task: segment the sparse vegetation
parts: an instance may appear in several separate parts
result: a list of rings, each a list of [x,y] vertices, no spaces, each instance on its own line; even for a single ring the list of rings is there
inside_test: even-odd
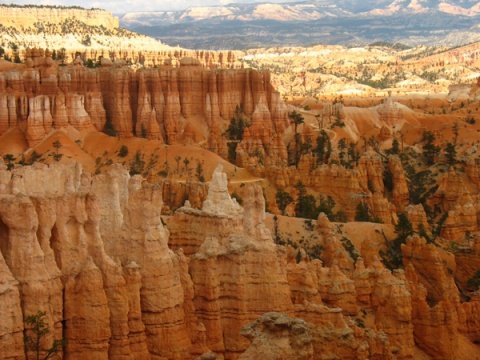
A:
[[[198,181],[203,182],[205,182],[205,178],[203,174],[203,166],[201,162],[199,161],[198,160],[196,168],[195,173],[197,177]]]
[[[467,287],[473,290],[474,291],[480,290],[480,269],[476,271],[476,272],[471,278],[467,280]]]
[[[228,156],[229,162],[235,164],[236,156],[236,149],[238,144],[243,138],[244,129],[250,127],[250,123],[243,117],[242,110],[241,106],[237,105],[236,107],[234,116],[231,118],[230,123],[227,129],[224,134],[229,141],[227,142],[228,150]]]
[[[118,156],[123,158],[124,157],[128,156],[129,150],[127,146],[126,145],[122,145],[118,153]]]
[[[104,127],[104,132],[109,136],[115,137],[117,134],[116,130],[111,119],[108,116]]]
[[[52,146],[55,148],[56,152],[53,156],[54,160],[58,162],[59,161],[60,161],[63,155],[59,153],[59,150],[62,146],[61,142],[58,140],[57,140],[52,143]]]
[[[360,256],[360,255],[351,241],[351,240],[345,237],[342,237],[340,241],[342,245],[347,252],[355,263]]]
[[[281,189],[278,189],[276,195],[276,202],[278,207],[282,213],[283,215],[284,213],[286,208],[289,204],[293,202],[293,199],[289,193]]]
[[[62,350],[62,347],[66,345],[66,340],[62,339],[54,340],[50,348],[43,350],[45,345],[44,342],[45,337],[50,333],[50,331],[45,319],[46,313],[45,311],[38,311],[36,314],[27,316],[24,322],[30,326],[33,336],[25,335],[24,340],[26,350],[33,352],[36,360],[45,360],[49,359]]]
[[[144,172],[145,162],[142,155],[138,150],[135,154],[134,158],[130,161],[130,170],[129,172],[131,176],[138,175],[136,174],[141,174]]]
[[[396,269],[402,267],[402,261],[401,244],[405,243],[407,237],[413,235],[414,231],[412,225],[404,213],[398,214],[398,222],[395,226],[396,237],[392,242],[387,241],[387,252],[381,250],[379,253],[385,266],[391,270]]]
[[[7,166],[7,170],[12,170],[14,166],[14,163],[16,159],[14,155],[12,154],[6,154],[3,156],[3,160],[6,162]]]

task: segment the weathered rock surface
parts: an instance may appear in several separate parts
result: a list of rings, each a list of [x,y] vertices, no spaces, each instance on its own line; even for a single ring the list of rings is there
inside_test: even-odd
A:
[[[272,127],[280,136],[288,125],[286,108],[271,84],[268,73],[251,70],[208,70],[194,57],[185,57],[179,61],[178,67],[168,65],[136,71],[126,66],[104,60],[100,69],[89,69],[78,63],[68,66],[58,66],[52,59],[50,53],[34,49],[26,52],[28,60],[25,65],[18,65],[14,71],[0,73],[0,98],[4,106],[0,112],[0,136],[10,128],[19,126],[25,133],[30,146],[35,146],[53,129],[70,125],[79,130],[90,129],[104,130],[108,119],[119,137],[141,136],[170,144],[192,142],[222,143],[221,135],[225,130],[237,107],[242,107],[245,116],[253,118],[253,128],[266,144],[273,139]],[[225,148],[221,146],[217,151],[225,156]],[[210,128],[218,128],[220,132],[210,132]],[[204,120],[198,125],[199,115]]]
[[[313,340],[310,327],[304,320],[298,319],[293,319],[283,314],[270,312],[263,315],[254,322],[242,328],[242,335],[248,338],[252,342],[248,349],[239,357],[239,360],[256,359],[264,358],[267,359],[293,359],[306,360],[311,359],[314,353],[312,344]]]
[[[186,254],[193,254],[190,265],[190,272],[195,288],[194,305],[200,321],[206,326],[206,345],[214,351],[225,353],[227,357],[235,358],[247,348],[246,339],[240,336],[240,328],[267,311],[291,312],[293,308],[290,297],[284,260],[277,253],[276,247],[268,231],[264,225],[264,201],[261,189],[257,185],[249,187],[244,200],[244,208],[240,207],[228,194],[227,180],[220,165],[213,174],[208,196],[201,210],[185,206],[177,211],[171,221],[171,236],[170,243],[173,248],[179,248],[191,242],[186,239],[195,239],[194,246],[187,247]],[[199,224],[188,228],[195,231],[194,235],[186,231],[185,224]]]
[[[123,167],[115,165],[105,174],[91,175],[83,171],[80,165],[35,165],[6,170],[0,167],[0,313],[4,320],[0,326],[0,350],[5,359],[24,359],[23,333],[27,327],[22,318],[41,310],[46,311],[46,320],[51,330],[44,347],[54,339],[67,338],[68,359],[171,359],[219,358],[232,359],[257,357],[288,358],[293,354],[299,358],[314,359],[336,356],[346,359],[412,359],[415,344],[432,357],[456,359],[461,335],[473,342],[479,340],[478,297],[462,303],[453,275],[458,259],[464,283],[474,269],[465,265],[478,249],[455,257],[417,237],[409,238],[402,248],[405,271],[387,271],[374,254],[366,253],[368,262],[358,257],[355,265],[341,244],[337,228],[322,214],[317,221],[319,235],[324,241],[325,264],[318,260],[310,261],[303,251],[299,264],[292,249],[276,246],[265,224],[265,202],[260,186],[252,185],[245,189],[242,207],[228,195],[228,180],[220,165],[215,171],[201,209],[191,207],[188,202],[167,220],[168,229],[163,225],[161,217],[165,184],[147,182],[140,176],[131,177]]]
[[[455,358],[458,348],[458,335],[462,322],[466,321],[461,310],[458,291],[455,285],[453,275],[449,274],[441,259],[439,251],[433,244],[427,244],[425,239],[415,236],[407,239],[407,243],[401,247],[406,268],[405,274],[412,294],[412,315],[413,333],[416,341],[422,349],[432,356],[443,358]]]
[[[0,329],[0,347],[4,359],[25,359],[23,345],[23,321],[21,305],[19,301],[19,288],[18,283],[12,275],[4,260],[3,256],[0,256],[0,313],[3,320]],[[1,244],[7,243],[3,238]],[[3,228],[2,233],[5,232]],[[1,221],[0,226],[2,226]]]

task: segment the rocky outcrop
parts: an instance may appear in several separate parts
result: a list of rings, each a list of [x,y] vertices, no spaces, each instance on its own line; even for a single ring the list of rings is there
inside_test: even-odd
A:
[[[145,181],[141,176],[130,176],[124,167],[115,164],[106,174],[92,175],[84,172],[80,165],[36,165],[27,167],[18,166],[10,172],[0,167],[0,310],[4,320],[0,328],[0,350],[11,359],[25,359],[22,333],[32,334],[23,318],[40,310],[45,311],[50,333],[45,342],[45,347],[54,339],[66,338],[69,357],[79,359],[88,356],[97,359],[189,359],[214,357],[232,359],[267,356],[289,357],[292,351],[306,358],[340,357],[344,359],[410,359],[416,344],[432,357],[454,359],[457,353],[460,336],[479,341],[478,298],[472,295],[471,301],[462,303],[454,279],[456,259],[461,265],[461,284],[474,269],[467,266],[469,252],[453,256],[418,237],[409,238],[402,248],[405,271],[387,271],[376,256],[366,251],[353,267],[352,251],[346,252],[339,239],[339,228],[322,215],[317,220],[319,237],[325,246],[321,254],[325,261],[312,260],[300,250],[301,259],[296,259],[294,249],[276,246],[265,224],[265,201],[259,185],[248,186],[243,193],[243,208],[228,195],[228,178],[219,165],[213,174],[202,208],[194,208],[187,202],[163,225],[162,218],[164,184]]]
[[[187,316],[192,316],[191,299],[186,298],[181,279],[181,259],[167,247],[168,233],[161,223],[162,189],[157,185],[143,184],[140,176],[130,178],[124,169],[118,168],[108,176],[93,181],[94,192],[103,205],[111,209],[110,218],[116,220],[104,223],[100,228],[107,253],[116,258],[120,258],[121,263],[127,266],[126,270],[130,277],[140,277],[140,283],[129,283],[140,290],[130,302],[141,300],[141,313],[129,311],[128,315],[142,320],[143,324],[136,322],[135,341],[129,339],[128,343],[134,343],[139,348],[138,340],[146,337],[146,345],[144,353],[156,356],[175,356],[188,357],[192,343],[187,330]],[[105,188],[112,189],[113,193],[104,193]],[[126,188],[121,187],[126,182]],[[124,319],[130,323],[131,319]]]
[[[280,187],[285,185],[294,186],[301,180],[303,184],[315,190],[324,196],[331,196],[351,222],[355,219],[357,208],[360,203],[366,208],[371,218],[376,218],[384,223],[389,224],[396,222],[396,206],[388,200],[383,179],[384,167],[381,157],[371,149],[360,158],[358,166],[352,169],[334,163],[330,164],[316,164],[315,157],[310,154],[301,157],[297,168],[289,167],[286,172],[277,166],[266,172],[272,176],[272,181]],[[398,174],[396,180],[398,193],[397,199],[400,206],[405,203],[405,189],[406,185],[405,178]]]
[[[168,221],[170,232],[169,245],[173,250],[182,249],[186,255],[192,255],[198,252],[205,240],[213,234],[219,238],[225,238],[229,236],[233,233],[243,231],[243,216],[244,210],[228,193],[226,176],[221,170],[223,165],[219,164],[212,177],[207,198],[203,204],[202,210],[192,208],[189,202],[175,212],[175,216]],[[201,226],[195,227],[189,225],[195,222]]]
[[[407,238],[407,243],[401,247],[406,270],[405,274],[409,284],[410,291],[412,295],[412,314],[413,332],[416,343],[430,355],[439,358],[455,358],[458,348],[458,328],[459,318],[458,314],[459,296],[452,275],[447,273],[447,269],[443,265],[440,255],[433,244],[426,244],[426,240],[417,236]]]
[[[293,359],[306,360],[311,359],[314,353],[312,344],[313,340],[310,327],[304,320],[298,319],[293,319],[283,314],[270,312],[263,315],[254,322],[242,328],[242,334],[252,342],[248,349],[239,357],[239,360],[256,359],[264,358],[267,359]]]
[[[92,358],[99,359],[108,359],[109,341],[111,337],[111,330],[109,324],[110,313],[102,279],[102,274],[91,258],[89,258],[83,269],[74,277],[70,277],[65,284],[65,291],[64,318],[66,330],[65,337],[68,339],[67,348],[69,355],[72,359],[81,359],[88,353]]]
[[[329,308],[323,305],[306,302],[302,305],[296,305],[297,316],[307,321],[311,329],[313,339],[314,355],[313,359],[319,359],[331,357],[339,357],[343,359],[374,358],[390,359],[392,357],[388,337],[381,331],[376,332],[370,329],[363,330],[355,325],[355,323],[342,315],[341,309],[337,308]]]
[[[227,178],[220,168],[214,173],[207,198],[201,210],[184,208],[183,212],[202,227],[198,217],[211,222],[210,232],[206,231],[192,258],[188,259],[180,249],[176,254],[168,248],[168,232],[161,222],[162,188],[159,184],[145,184],[139,176],[130,178],[126,169],[115,165],[109,173],[93,177],[83,172],[80,166],[53,166],[37,165],[33,167],[18,167],[11,176],[2,176],[0,224],[5,281],[1,296],[9,304],[9,309],[0,309],[5,316],[7,329],[2,332],[2,345],[12,344],[10,351],[22,359],[22,334],[24,327],[17,313],[21,303],[24,314],[31,314],[40,309],[47,309],[47,320],[52,330],[48,340],[65,336],[68,340],[67,350],[73,359],[88,355],[100,359],[148,359],[152,357],[193,358],[212,349],[233,358],[247,348],[247,341],[239,335],[241,327],[271,309],[289,313],[293,310],[284,263],[264,225],[264,201],[262,191],[255,186],[246,192],[244,209],[228,196]],[[25,259],[22,254],[34,252],[35,256]],[[62,322],[68,328],[62,336]],[[232,219],[236,219],[236,225],[229,224]],[[222,225],[225,231],[216,231]]]
[[[403,112],[399,103],[394,102],[391,96],[391,92],[389,92],[389,96],[385,99],[385,102],[377,107],[377,111],[379,115],[380,120],[384,123],[393,128],[395,127],[399,128],[402,124],[403,118]]]
[[[457,203],[460,199],[469,194],[466,188],[461,175],[456,173],[452,168],[442,179],[438,188],[433,197],[429,199],[428,204],[433,207],[433,206],[437,205],[441,206],[442,210],[447,211],[451,210]]]
[[[189,243],[195,245],[186,247],[185,254],[191,254],[190,271],[195,287],[194,305],[200,321],[206,326],[206,345],[214,351],[225,353],[227,357],[235,358],[247,348],[247,342],[240,334],[240,328],[270,309],[288,313],[293,311],[284,263],[277,253],[275,245],[264,225],[264,202],[261,189],[254,186],[247,190],[244,200],[244,208],[240,207],[228,194],[226,177],[219,166],[213,174],[209,189],[209,194],[201,210],[191,208],[187,205],[177,211],[171,221],[171,238],[170,243],[173,248],[183,247]],[[198,229],[193,235],[185,232],[185,225],[194,223],[200,225],[190,229]]]
[[[450,210],[448,211],[448,215],[443,225],[441,233],[442,237],[462,243],[466,233],[474,232],[478,230],[477,219],[477,211],[473,203],[470,201],[463,205],[458,204]]]
[[[25,359],[23,344],[23,318],[19,292],[19,283],[13,276],[2,255],[5,251],[2,246],[2,250],[0,254],[0,313],[3,320],[0,329],[0,348],[2,351],[2,356],[6,359],[10,359],[21,360]],[[5,226],[0,220],[0,230],[1,234],[5,234]],[[3,237],[0,242],[2,245],[8,243]]]
[[[459,249],[455,254],[455,260],[456,266],[455,279],[460,283],[462,288],[467,288],[470,290],[475,290],[475,288],[467,285],[468,280],[474,277],[476,272],[480,269],[480,238],[476,237],[475,239],[466,238],[468,245],[466,244]]]
[[[400,358],[409,358],[413,356],[413,348],[414,340],[413,336],[411,295],[407,286],[405,277],[400,272],[393,275],[388,271],[385,270],[377,275],[372,294],[372,305],[376,308],[375,321],[377,328],[382,329],[388,336],[393,353]]]
[[[425,231],[429,232],[431,231],[423,205],[419,204],[417,205],[408,205],[405,209],[405,214],[407,218],[410,222],[415,230],[418,231],[423,227]]]
[[[391,173],[392,193],[392,203],[395,205],[397,212],[402,212],[409,203],[410,196],[408,188],[406,176],[400,158],[396,156],[389,156],[388,169]]]

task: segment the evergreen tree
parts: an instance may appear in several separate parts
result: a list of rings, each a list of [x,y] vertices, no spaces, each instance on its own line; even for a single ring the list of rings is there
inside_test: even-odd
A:
[[[104,128],[104,133],[108,135],[108,136],[115,137],[117,133],[115,128],[110,118],[107,117],[107,119]]]
[[[330,221],[335,221],[335,215],[333,211],[334,207],[335,207],[335,203],[334,199],[330,196],[329,195],[326,199],[324,195],[320,195],[320,199],[318,208],[318,212],[319,214],[323,212],[328,217]]]
[[[234,116],[231,118],[230,123],[226,131],[225,130],[225,134],[228,140],[236,140],[241,141],[243,138],[244,129],[249,127],[250,123],[242,117],[242,112],[240,106],[237,105]]]
[[[340,164],[346,167],[347,167],[347,162],[345,158],[347,155],[345,150],[347,149],[347,145],[346,140],[347,139],[344,138],[340,139],[337,146],[339,151],[339,156]]]
[[[439,146],[434,145],[435,138],[434,134],[430,131],[424,131],[423,136],[425,143],[422,148],[423,148],[423,154],[425,158],[426,162],[429,166],[434,164],[434,159],[436,154],[437,155],[440,150]]]
[[[363,222],[367,222],[371,221],[371,218],[369,214],[369,208],[367,203],[362,201],[360,201],[357,206],[356,210],[355,221]]]
[[[480,289],[480,268],[471,278],[467,280],[467,287],[473,289],[473,291],[476,291]]]
[[[298,126],[304,123],[304,119],[302,115],[296,111],[295,110],[288,114],[288,115],[291,120],[291,122],[294,126],[294,131],[295,149],[295,153],[294,157],[295,161],[295,166],[297,166],[300,158],[299,146],[300,144],[300,134],[298,134]]]
[[[119,151],[118,156],[121,157],[126,157],[128,155],[129,151],[128,147],[124,145],[122,145]]]
[[[196,172],[195,172],[197,177],[200,182],[205,182],[205,178],[203,174],[203,166],[201,162],[199,161],[198,160],[196,168]]]
[[[143,123],[141,126],[141,132],[140,136],[145,139],[147,138],[147,131]]]
[[[406,216],[406,215],[402,213],[398,215],[398,222],[395,226],[395,231],[394,231],[397,235],[397,239],[401,239],[402,243],[404,243],[407,237],[413,235],[414,231],[413,226]]]
[[[236,107],[234,116],[231,118],[230,123],[227,129],[224,134],[230,142],[227,142],[228,152],[228,161],[234,164],[236,160],[236,149],[238,144],[243,138],[244,130],[250,126],[250,123],[242,117],[242,112],[241,107],[237,105]]]
[[[394,187],[393,180],[393,175],[391,171],[388,166],[386,166],[384,167],[383,176],[383,181],[385,188],[389,191],[393,191],[393,185]]]
[[[131,159],[130,164],[130,170],[129,172],[131,176],[138,174],[142,174],[144,170],[145,162],[142,158],[140,151],[137,151],[133,159]]]
[[[183,162],[185,166],[185,171],[189,172],[188,171],[188,166],[190,162],[191,161],[187,158],[185,158]]]
[[[289,193],[281,189],[279,189],[276,194],[276,202],[279,209],[280,209],[282,213],[283,215],[286,208],[289,204],[293,202],[293,199]]]
[[[313,195],[308,195],[305,185],[300,181],[294,186],[298,191],[298,196],[295,209],[297,217],[313,219],[317,218],[319,213],[317,208],[316,201]]]
[[[348,153],[350,161],[356,165],[358,165],[358,162],[360,158],[360,153],[356,148],[356,144],[352,142],[349,144]]]
[[[388,150],[386,152],[387,154],[398,155],[400,152],[400,146],[399,142],[395,137],[392,142],[392,147]]]
[[[330,139],[328,135],[325,130],[322,130],[317,138],[317,142],[315,150],[315,154],[317,157],[317,162],[318,164],[322,164],[327,163],[331,155],[332,149],[332,147]]]
[[[58,140],[57,140],[51,144],[56,149],[56,153],[54,154],[53,155],[54,160],[58,162],[59,161],[60,161],[63,155],[59,153],[59,150],[62,146],[61,142]]]
[[[448,164],[453,166],[454,165],[457,163],[457,154],[456,149],[454,144],[450,142],[447,142],[445,150],[447,162]]]
[[[380,251],[383,263],[391,270],[399,268],[402,266],[402,260],[401,245],[405,243],[407,237],[413,235],[414,231],[411,223],[408,219],[405,214],[401,213],[398,217],[398,222],[395,226],[395,232],[397,236],[393,241],[387,243],[387,252]]]

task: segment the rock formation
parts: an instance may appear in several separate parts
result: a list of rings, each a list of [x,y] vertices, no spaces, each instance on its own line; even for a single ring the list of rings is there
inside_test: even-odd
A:
[[[221,135],[225,130],[237,107],[242,107],[245,116],[253,118],[257,128],[276,129],[276,136],[281,135],[284,130],[287,113],[270,83],[268,74],[251,70],[208,70],[202,67],[200,61],[191,57],[180,59],[178,68],[167,65],[135,72],[131,68],[104,61],[100,69],[91,69],[78,65],[56,67],[48,52],[29,50],[26,55],[30,59],[26,65],[18,65],[16,71],[6,73],[0,80],[0,99],[5,106],[0,112],[0,136],[10,128],[19,127],[25,132],[29,145],[34,147],[54,128],[71,126],[78,130],[95,128],[102,132],[108,124],[119,137],[130,137],[134,134],[170,144],[192,142],[222,143]],[[271,131],[262,133],[263,143],[269,143],[274,137]],[[193,118],[202,117],[202,121],[199,125]],[[223,148],[216,148],[221,155],[225,152]],[[209,132],[210,128],[217,128],[218,132]]]
[[[312,344],[313,340],[310,327],[304,320],[298,319],[292,319],[283,314],[277,313],[266,313],[254,322],[246,326],[242,330],[242,335],[248,338],[252,343],[246,351],[240,356],[239,360],[244,360],[257,358],[276,359],[292,359],[307,360],[312,358],[314,352]]]
[[[377,107],[377,111],[379,115],[381,121],[393,128],[400,126],[403,119],[403,113],[401,108],[399,104],[394,102],[391,96],[391,92],[390,91],[388,96],[383,104]]]
[[[193,300],[197,314],[205,326],[207,336],[206,345],[215,352],[224,352],[228,357],[237,356],[247,348],[246,340],[239,336],[241,327],[270,309],[281,312],[292,312],[292,307],[286,273],[283,262],[278,256],[271,236],[264,226],[264,202],[262,192],[254,186],[250,188],[244,201],[245,205],[244,209],[231,199],[228,193],[226,177],[220,165],[213,174],[209,189],[209,194],[201,210],[191,208],[188,204],[176,212],[172,220],[170,246],[174,248],[185,247],[186,254],[191,254],[190,273],[195,284],[195,296]],[[196,222],[200,227],[185,226]]]
[[[265,202],[260,186],[252,185],[245,189],[243,207],[229,196],[226,176],[219,165],[212,176],[206,199],[201,208],[192,208],[188,201],[168,219],[166,229],[161,220],[163,186],[159,183],[148,183],[138,175],[131,177],[123,167],[115,165],[106,174],[90,175],[79,165],[37,165],[0,170],[0,312],[4,320],[0,328],[0,350],[9,359],[24,359],[23,332],[31,333],[21,319],[40,310],[46,311],[46,320],[51,331],[43,347],[54,339],[67,338],[68,358],[129,359],[191,359],[217,356],[232,359],[263,355],[282,358],[294,352],[306,358],[321,359],[323,355],[346,358],[412,359],[415,343],[430,355],[454,359],[460,335],[477,342],[480,323],[475,316],[479,302],[475,299],[462,303],[453,278],[455,257],[446,258],[452,273],[446,269],[438,249],[419,238],[410,238],[402,248],[406,271],[389,272],[376,258],[367,265],[358,257],[354,270],[349,255],[334,250],[340,246],[336,228],[323,215],[318,219],[319,235],[325,240],[325,266],[318,260],[310,261],[304,252],[298,264],[292,249],[276,246],[265,224]],[[472,270],[462,265],[468,275]]]

